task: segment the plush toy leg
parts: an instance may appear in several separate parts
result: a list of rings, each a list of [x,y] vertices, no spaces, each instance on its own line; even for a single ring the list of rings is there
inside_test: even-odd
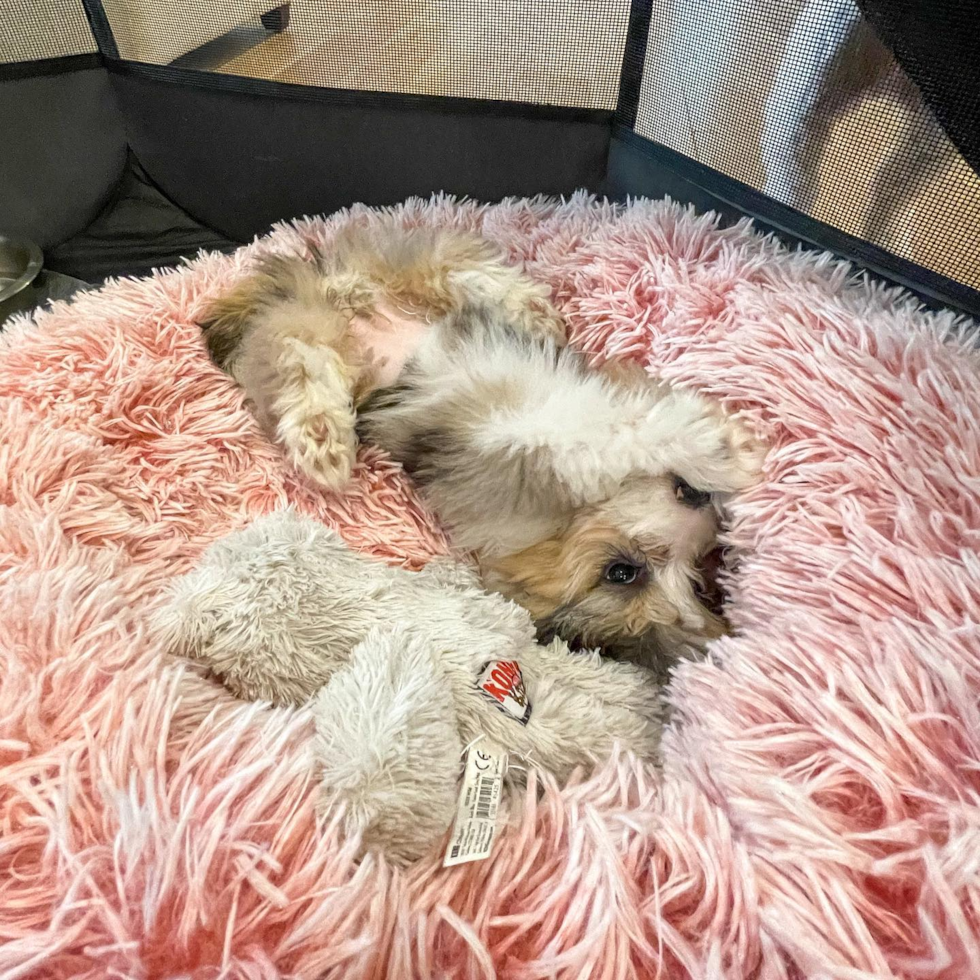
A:
[[[361,833],[364,849],[381,849],[390,860],[404,864],[428,853],[451,824],[455,810],[462,749],[447,679],[438,665],[438,653],[425,640],[402,631],[374,629],[353,651],[350,664],[339,671],[317,694],[312,704],[317,732],[315,752],[323,775],[325,801],[343,803],[348,833]]]

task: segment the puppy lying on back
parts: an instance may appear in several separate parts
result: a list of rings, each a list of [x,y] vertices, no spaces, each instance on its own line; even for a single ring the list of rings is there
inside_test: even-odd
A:
[[[614,650],[625,646],[666,647],[719,635],[724,625],[696,597],[700,560],[716,543],[716,494],[741,490],[759,479],[761,450],[742,428],[698,396],[657,385],[644,376],[589,371],[581,355],[564,347],[561,321],[543,288],[503,262],[488,242],[459,232],[389,228],[344,233],[330,250],[311,261],[273,256],[210,310],[203,327],[212,357],[241,383],[261,419],[297,467],[326,487],[337,489],[348,479],[359,434],[384,448],[410,472],[460,548],[474,553],[486,583],[528,609],[542,631],[572,642]]]

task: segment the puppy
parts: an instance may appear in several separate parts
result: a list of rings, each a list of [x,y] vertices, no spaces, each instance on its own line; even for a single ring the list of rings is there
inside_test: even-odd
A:
[[[235,376],[296,465],[327,487],[339,487],[348,476],[358,434],[382,447],[405,466],[462,551],[473,552],[487,585],[528,609],[542,633],[613,652],[642,648],[643,656],[721,634],[724,624],[696,597],[700,560],[716,543],[718,494],[741,490],[758,480],[762,451],[742,428],[693,394],[654,384],[643,373],[590,371],[581,355],[563,346],[560,320],[542,288],[502,262],[486,242],[456,233],[386,231],[353,233],[315,260],[272,258],[215,308],[203,326],[212,355]]]
[[[724,626],[696,597],[700,560],[716,543],[717,513],[712,493],[742,490],[759,478],[759,449],[746,433],[701,398],[642,379],[591,372],[580,353],[526,336],[493,311],[467,309],[431,331],[405,366],[397,384],[374,395],[361,407],[359,429],[365,439],[382,446],[412,474],[431,506],[447,526],[456,545],[476,555],[486,584],[528,608],[543,632],[555,633],[570,643],[617,648],[641,639],[657,639],[656,648],[673,647],[682,637],[717,637]]]

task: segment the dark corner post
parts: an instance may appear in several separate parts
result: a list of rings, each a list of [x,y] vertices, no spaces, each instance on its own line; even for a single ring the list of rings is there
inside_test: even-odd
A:
[[[634,127],[637,114],[653,4],[653,0],[632,0],[630,10],[626,41],[623,54],[616,118],[617,123],[630,129]]]
[[[120,60],[120,54],[108,19],[103,5],[102,0],[81,0],[93,35],[96,41],[100,54],[105,58],[113,60]]]

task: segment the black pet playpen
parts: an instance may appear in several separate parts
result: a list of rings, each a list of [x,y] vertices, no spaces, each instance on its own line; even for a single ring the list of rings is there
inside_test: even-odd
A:
[[[831,249],[937,303],[980,313],[980,89],[980,39],[972,0],[455,0],[249,0],[4,0],[0,44],[0,233],[27,238],[44,248],[46,268],[88,282],[173,262],[199,248],[233,248],[279,219],[334,210],[351,203],[386,204],[439,190],[484,199],[588,189],[615,197],[668,195],[733,219],[749,215],[787,239]]]

